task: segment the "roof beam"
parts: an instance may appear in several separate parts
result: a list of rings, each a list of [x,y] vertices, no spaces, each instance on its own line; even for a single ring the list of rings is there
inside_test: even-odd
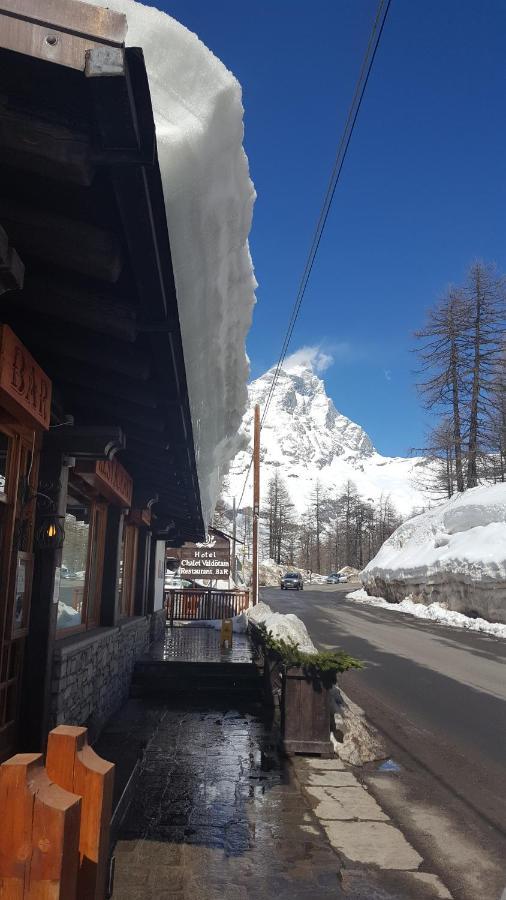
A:
[[[23,292],[16,296],[16,302],[29,309],[100,333],[109,335],[119,340],[133,343],[137,336],[136,316],[132,307],[125,302],[116,299],[105,291],[94,291],[83,289],[69,279],[65,280],[32,276],[27,278]]]
[[[48,262],[109,283],[115,283],[119,277],[124,264],[119,242],[115,234],[87,223],[10,200],[0,198],[0,218],[4,223],[12,240],[23,255],[30,255]]]

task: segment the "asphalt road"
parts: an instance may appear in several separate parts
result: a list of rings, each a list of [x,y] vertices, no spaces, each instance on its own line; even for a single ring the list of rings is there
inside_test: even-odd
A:
[[[261,598],[277,611],[296,613],[305,623],[316,645],[323,649],[341,647],[366,663],[364,671],[343,674],[340,682],[344,690],[364,709],[368,717],[385,734],[391,754],[401,766],[398,776],[381,776],[376,767],[364,773],[364,780],[419,846],[435,862],[456,898],[497,900],[506,886],[506,642],[492,637],[433,624],[402,614],[345,600],[349,585],[306,587],[303,592],[282,592],[276,588],[261,588]]]

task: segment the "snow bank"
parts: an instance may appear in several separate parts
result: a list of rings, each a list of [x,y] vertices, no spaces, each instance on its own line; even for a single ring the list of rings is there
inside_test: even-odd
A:
[[[81,614],[74,608],[60,600],[58,603],[58,628],[65,628],[82,624],[81,623]]]
[[[240,86],[235,78],[195,35],[166,14],[130,0],[86,0],[126,14],[128,23],[127,46],[139,46],[143,49],[151,93],[181,325],[203,516],[207,525],[213,512],[223,473],[239,448],[238,433],[247,402],[248,360],[245,351],[245,338],[250,326],[256,285],[248,243],[255,194],[243,145],[243,111]]]
[[[385,759],[388,755],[384,741],[376,730],[368,721],[363,710],[358,706],[338,687],[334,686],[331,693],[331,697],[333,708],[333,730],[331,737],[335,753],[345,762],[354,766],[361,766],[374,761]]]
[[[399,602],[409,597],[416,607],[420,602],[427,605],[438,604],[444,609],[494,622],[506,623],[506,484],[480,486],[456,495],[445,503],[406,522],[397,529],[362,572],[361,581],[368,594],[393,602]]]
[[[307,586],[311,583],[324,583],[326,576],[321,575],[313,572],[310,577],[307,570],[296,566],[292,566],[285,564],[278,564],[271,559],[264,559],[259,562],[259,584],[262,586],[279,586],[280,582],[282,576],[289,572],[301,573],[303,579],[304,585]],[[252,564],[250,560],[245,560],[243,575],[248,582],[251,578]]]
[[[348,581],[360,581],[360,570],[357,569],[351,566],[347,565],[338,570],[338,574],[346,575]]]
[[[268,632],[272,633],[273,637],[287,641],[294,641],[303,652],[312,653],[316,653],[317,650],[312,641],[305,625],[298,617],[292,614],[284,614],[273,612],[267,604],[261,602],[245,612],[249,620],[255,624],[263,623],[266,627]]]
[[[436,602],[426,605],[422,602],[414,602],[410,595],[400,602],[394,604],[387,602],[384,598],[368,595],[365,590],[361,589],[345,595],[347,599],[366,604],[412,615],[418,618],[432,621],[444,625],[463,628],[470,630],[488,634],[501,638],[506,638],[506,624],[491,622],[479,617],[474,618],[451,610]]]

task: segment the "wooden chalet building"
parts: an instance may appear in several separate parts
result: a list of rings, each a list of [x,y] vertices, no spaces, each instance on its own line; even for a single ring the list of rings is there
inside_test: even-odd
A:
[[[19,750],[41,750],[48,730],[55,723],[87,724],[95,734],[127,695],[134,660],[163,626],[163,594],[166,539],[173,544],[204,539],[184,360],[150,95],[142,50],[124,48],[126,25],[124,16],[72,0],[0,0],[0,723],[0,760]]]

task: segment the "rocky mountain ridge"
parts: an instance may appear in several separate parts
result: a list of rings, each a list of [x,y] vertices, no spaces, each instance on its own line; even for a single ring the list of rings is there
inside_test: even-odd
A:
[[[280,476],[284,478],[297,511],[302,512],[317,478],[324,487],[336,492],[349,480],[353,481],[362,497],[374,501],[388,494],[400,513],[404,515],[427,505],[427,497],[420,488],[421,478],[419,468],[423,463],[422,458],[384,457],[378,452],[364,429],[338,411],[326,391],[324,382],[308,362],[286,366],[281,369],[261,435],[261,476],[263,492],[277,467]],[[257,403],[264,410],[275,370],[271,369],[249,384],[249,407],[242,424],[243,448],[236,456],[231,465],[224,494],[226,499],[239,498],[251,458],[254,408]],[[242,506],[246,503],[251,487],[248,482]]]

